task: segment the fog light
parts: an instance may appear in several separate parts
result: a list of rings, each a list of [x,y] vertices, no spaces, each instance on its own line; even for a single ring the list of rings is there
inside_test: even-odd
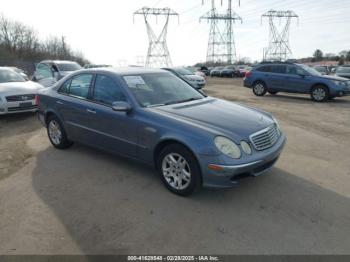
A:
[[[252,150],[249,144],[245,141],[241,141],[240,146],[241,144],[242,149],[245,153],[250,155],[252,154]]]

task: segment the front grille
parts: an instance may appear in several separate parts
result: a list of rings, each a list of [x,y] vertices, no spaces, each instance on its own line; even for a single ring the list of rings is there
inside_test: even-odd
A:
[[[12,102],[27,101],[35,99],[35,95],[33,94],[23,94],[25,95],[21,95],[7,96],[6,98],[7,102]]]
[[[280,132],[276,124],[273,124],[267,128],[251,135],[250,139],[256,150],[260,151],[263,150],[267,149],[273,146],[277,141],[280,136]]]
[[[10,107],[8,108],[8,112],[24,111],[27,110],[36,109],[39,107],[36,105],[29,105],[31,106],[21,107]]]

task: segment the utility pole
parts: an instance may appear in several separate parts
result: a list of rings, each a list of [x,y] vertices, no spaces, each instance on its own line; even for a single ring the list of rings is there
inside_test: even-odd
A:
[[[175,16],[179,17],[178,13],[169,8],[154,8],[144,7],[134,12],[134,16],[137,15],[143,15],[147,31],[149,42],[148,49],[145,66],[148,67],[152,67],[173,66],[171,61],[169,52],[166,41],[167,36],[168,26],[170,16]],[[148,16],[155,16],[157,21],[159,15],[165,17],[164,25],[159,35],[157,36],[149,23]]]
[[[290,27],[292,19],[295,18],[299,19],[298,15],[294,12],[289,10],[287,11],[279,11],[271,10],[262,15],[262,19],[267,17],[269,20],[269,43],[267,48],[263,52],[263,59],[266,60],[279,61],[286,60],[292,56],[292,53],[289,40]],[[280,24],[283,23],[283,27],[280,31],[276,25],[277,19]]]
[[[211,4],[212,6],[211,10],[204,15],[200,17],[200,21],[204,19],[205,20],[210,21],[210,29],[208,45],[207,54],[207,62],[219,62],[223,63],[232,64],[236,59],[236,54],[235,41],[233,33],[233,24],[238,20],[242,22],[242,18],[238,14],[233,11],[232,6],[232,0],[228,0],[228,7],[226,13],[222,14],[218,13],[215,4],[215,0],[212,0]],[[219,22],[223,20],[226,24],[224,30],[220,29]]]

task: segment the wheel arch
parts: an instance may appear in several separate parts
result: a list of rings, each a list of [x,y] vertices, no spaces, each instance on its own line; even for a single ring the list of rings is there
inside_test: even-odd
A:
[[[199,166],[199,161],[196,155],[193,151],[186,143],[175,138],[168,138],[161,140],[155,147],[153,151],[153,158],[154,166],[157,167],[157,158],[160,152],[167,146],[173,144],[177,144],[182,146],[189,150],[193,156],[197,161]]]
[[[328,85],[324,83],[320,82],[319,82],[312,84],[312,85],[309,90],[309,92],[310,94],[314,87],[315,88],[317,86],[322,86],[326,88],[327,88],[329,94],[330,90],[330,89]]]
[[[260,79],[256,79],[256,81],[255,79],[252,85],[253,87],[256,83],[260,83],[259,82],[264,84],[266,88],[268,88],[266,82],[264,80]]]

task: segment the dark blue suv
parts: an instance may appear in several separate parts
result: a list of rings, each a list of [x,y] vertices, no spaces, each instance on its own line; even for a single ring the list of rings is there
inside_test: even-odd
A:
[[[323,102],[335,97],[339,97],[347,95],[350,95],[350,82],[348,79],[339,77],[322,75],[314,69],[305,65],[293,63],[270,63],[268,64],[259,64],[246,74],[244,81],[244,86],[252,89],[254,94],[258,96],[264,96],[267,92],[273,95],[277,94],[279,92],[284,92],[305,94],[309,94],[314,101]]]

